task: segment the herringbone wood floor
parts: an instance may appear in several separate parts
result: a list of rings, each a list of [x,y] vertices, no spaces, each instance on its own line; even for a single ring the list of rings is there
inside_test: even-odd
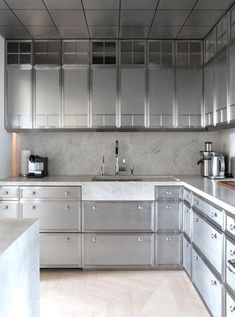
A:
[[[210,317],[184,271],[91,271],[69,270],[41,270],[41,317]]]

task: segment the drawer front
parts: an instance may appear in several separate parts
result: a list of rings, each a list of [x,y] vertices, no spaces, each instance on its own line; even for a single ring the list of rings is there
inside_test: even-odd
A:
[[[216,207],[208,203],[202,199],[198,196],[194,194],[193,197],[193,207],[200,211],[208,217],[222,228],[223,226],[223,211]]]
[[[71,199],[80,200],[81,198],[81,187],[21,187],[21,198],[30,199]]]
[[[187,206],[188,205],[183,204],[183,230],[186,235],[191,239],[191,223],[192,213],[192,209]]]
[[[219,273],[222,274],[222,259],[223,241],[223,237],[222,233],[217,230],[213,227],[201,217],[195,213],[193,213],[193,241],[205,256]]]
[[[222,317],[222,286],[218,279],[214,275],[200,257],[193,249],[192,271],[193,282],[200,294],[204,300],[211,313],[213,317]]]
[[[5,218],[15,218],[19,217],[19,204],[18,202],[8,201],[1,201],[0,204],[0,219]]]
[[[226,282],[228,285],[234,292],[235,294],[235,273],[232,272],[227,266],[227,262],[230,260],[235,260],[235,243],[228,239],[226,239]]]
[[[49,230],[52,231],[75,231],[73,230],[80,231],[81,229],[81,201],[24,201],[21,205],[21,207],[23,218],[39,218],[39,227],[41,231]]]
[[[72,266],[77,267],[81,267],[81,235],[76,233],[72,234],[54,233],[40,233],[40,263],[41,267],[67,267]]]
[[[133,235],[121,234],[84,234],[83,239],[84,239],[83,250],[83,266],[87,267],[97,266],[95,267],[114,266],[148,266],[152,267],[154,263],[154,235],[148,234]]]
[[[181,231],[182,229],[182,203],[178,202],[156,202],[156,231],[167,230],[177,231]]]
[[[189,205],[193,204],[192,203],[192,192],[185,188],[183,188],[183,200],[187,202],[188,202]]]
[[[182,187],[176,186],[156,186],[155,189],[155,199],[158,200],[177,200],[182,199]]]
[[[15,200],[19,199],[19,187],[15,186],[3,186],[1,187],[0,188],[0,200],[2,200],[15,199]]]
[[[83,231],[88,232],[107,231],[141,231],[150,232],[154,231],[154,202],[110,202],[87,201],[83,203]]]
[[[156,235],[155,246],[155,263],[157,267],[166,266],[173,267],[181,267],[182,263],[182,234],[158,234]]]
[[[183,266],[188,275],[191,277],[191,255],[192,249],[191,245],[184,236],[183,239]]]
[[[235,237],[235,218],[231,217],[228,215],[226,215],[226,229],[227,233],[231,235],[234,239]]]
[[[226,294],[226,317],[234,317],[235,315],[235,301],[227,292]]]

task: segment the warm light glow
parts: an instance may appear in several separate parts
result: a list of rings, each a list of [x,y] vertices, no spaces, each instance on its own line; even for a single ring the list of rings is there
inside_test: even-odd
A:
[[[17,156],[16,149],[17,139],[17,135],[16,133],[12,133],[12,176],[17,176],[18,172],[17,174]]]

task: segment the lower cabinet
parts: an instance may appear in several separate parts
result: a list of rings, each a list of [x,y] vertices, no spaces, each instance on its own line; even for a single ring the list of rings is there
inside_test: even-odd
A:
[[[194,249],[193,251],[192,268],[192,279],[194,284],[205,303],[211,313],[213,317],[223,317],[222,309],[223,286],[221,283],[208,267]]]
[[[75,233],[40,233],[40,267],[81,267],[81,234]]]
[[[170,234],[156,234],[155,239],[155,264],[157,268],[182,268],[182,234],[174,234],[168,233]]]
[[[226,317],[234,317],[235,315],[235,299],[231,297],[227,292],[226,295]]]
[[[230,261],[234,261],[235,259],[235,243],[232,239],[226,238],[226,259],[225,257],[226,265],[226,282],[227,286],[234,292],[235,295],[235,273],[228,268],[227,265],[229,262]],[[234,311],[234,315],[235,317],[235,313]]]
[[[133,266],[154,267],[154,234],[111,234],[83,234],[83,267],[86,268],[92,267],[121,266]]]
[[[8,201],[0,201],[0,219],[7,218],[15,218],[19,217],[19,204],[18,202]]]
[[[183,252],[183,267],[190,278],[191,278],[191,265],[192,251],[192,247],[191,245],[185,237],[183,237],[183,248],[182,246]]]

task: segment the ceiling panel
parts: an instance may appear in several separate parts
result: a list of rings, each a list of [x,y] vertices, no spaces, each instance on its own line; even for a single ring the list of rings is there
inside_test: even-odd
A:
[[[193,26],[214,26],[216,23],[220,18],[223,15],[224,11],[220,10],[209,10],[211,11],[205,10],[193,10],[188,19],[186,22],[186,25]]]
[[[88,25],[95,26],[114,26],[118,25],[119,17],[119,11],[117,10],[86,10],[85,13]]]
[[[89,30],[91,38],[117,38],[118,36],[118,27],[112,26],[107,27],[103,26],[89,26]]]
[[[5,0],[9,6],[13,9],[45,9],[45,7],[42,0]]]
[[[121,9],[152,9],[152,10],[156,9],[156,8],[158,4],[159,0],[122,0],[121,3]]]
[[[211,27],[203,26],[198,27],[184,26],[181,31],[178,37],[179,38],[196,39],[201,39],[205,37],[209,31],[210,31]]]
[[[84,15],[83,10],[50,10],[50,15],[51,13],[52,18],[56,25],[61,26],[86,26],[85,19]]]
[[[43,25],[47,26],[49,25],[53,25],[53,23],[47,11],[48,10],[15,10],[14,12],[20,20],[22,24],[27,25],[39,25],[37,26]]]
[[[154,21],[153,25],[166,25],[164,26],[171,25],[183,25],[187,18],[190,12],[189,10],[157,10]]]
[[[4,37],[6,39],[29,39],[30,37],[30,36],[27,31],[26,31],[24,27],[20,26],[0,26],[0,35]]]
[[[195,8],[196,9],[216,10],[220,9],[225,10],[226,10],[233,4],[234,0],[199,0],[196,5]]]
[[[58,26],[58,30],[62,38],[72,39],[79,38],[88,38],[88,32],[86,27],[78,27],[62,26]]]
[[[123,26],[146,26],[151,25],[155,11],[153,10],[121,10],[121,16],[120,25]]]
[[[152,27],[150,31],[149,38],[159,38],[164,39],[164,38],[168,39],[169,38],[171,39],[176,38],[177,35],[180,30],[181,26],[152,26]]]
[[[81,0],[44,0],[45,4],[48,9],[82,9],[82,7]]]
[[[3,26],[19,26],[21,25],[17,18],[16,17],[11,10],[0,10],[0,25]]]
[[[158,7],[158,9],[172,9],[177,10],[181,9],[185,10],[189,9],[188,10],[192,9],[195,4],[198,1],[196,0],[160,0]]]
[[[99,9],[103,10],[108,9],[119,9],[119,5],[120,0],[83,0],[83,4],[85,9]]]
[[[57,31],[55,27],[53,26],[27,26],[27,29],[30,33],[34,39],[56,39],[60,38],[60,36]]]
[[[124,27],[120,27],[120,32],[119,37],[122,38],[146,38],[149,32],[150,27],[148,26],[122,26]]]

